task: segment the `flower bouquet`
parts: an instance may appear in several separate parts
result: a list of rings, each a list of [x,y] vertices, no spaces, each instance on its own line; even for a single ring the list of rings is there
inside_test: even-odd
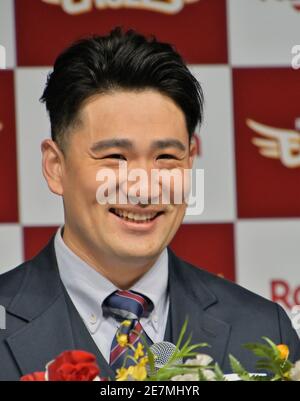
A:
[[[187,320],[183,326],[176,345],[166,342],[155,344],[150,347],[142,336],[136,346],[129,343],[127,335],[119,333],[117,338],[120,345],[134,351],[132,356],[128,355],[124,361],[124,366],[116,371],[116,381],[230,381],[234,380],[247,381],[300,381],[300,360],[293,364],[289,359],[289,350],[287,345],[283,344],[276,345],[268,337],[263,337],[264,343],[249,343],[244,346],[258,357],[256,368],[258,372],[263,371],[263,373],[249,373],[233,355],[229,355],[232,374],[224,374],[218,364],[207,354],[196,352],[197,349],[210,346],[205,343],[191,344],[191,336],[183,344],[183,340],[187,325]],[[76,350],[72,351],[65,351],[52,361],[47,364],[44,372],[37,372],[23,376],[20,381],[107,381],[111,379],[101,377],[99,368],[94,355],[84,351]],[[131,366],[125,367],[128,357],[132,362]],[[161,357],[162,348],[167,357]],[[121,325],[125,325],[129,323],[125,321]]]

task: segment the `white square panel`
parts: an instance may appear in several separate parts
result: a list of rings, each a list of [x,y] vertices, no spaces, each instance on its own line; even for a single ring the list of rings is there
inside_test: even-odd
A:
[[[16,93],[17,137],[18,168],[19,180],[19,191],[20,221],[25,225],[60,225],[63,220],[63,215],[62,202],[61,198],[51,193],[42,174],[41,162],[42,156],[40,147],[42,140],[50,136],[50,125],[44,104],[39,103],[46,81],[49,68],[20,68],[16,70]]]
[[[22,227],[18,225],[14,224],[0,224],[0,248],[1,252],[0,265],[0,275],[10,270],[18,265],[23,262],[23,242]]]
[[[237,270],[236,274],[238,283],[252,291],[272,300],[277,302],[282,306],[290,313],[295,306],[300,304],[300,254],[299,250],[300,228],[300,219],[267,220],[261,219],[259,220],[239,220],[236,225],[235,242],[236,246]]]
[[[184,223],[215,222],[232,222],[235,218],[236,214],[235,197],[235,180],[234,151],[232,102],[231,71],[228,66],[195,66],[190,66],[190,70],[200,83],[203,89],[205,102],[204,109],[204,121],[202,126],[198,135],[200,139],[200,156],[197,157],[194,163],[194,169],[204,169],[204,212],[200,215],[188,215],[188,210],[185,218]]]
[[[228,0],[228,34],[229,58],[233,66],[290,66],[292,57],[291,50],[293,46],[300,43],[300,10],[296,6],[300,6],[300,0],[290,0],[284,1],[280,0]]]
[[[4,46],[5,50],[6,58],[6,68],[11,69],[16,65],[16,56],[15,35],[15,31],[14,0],[1,0],[0,3],[0,45]]]

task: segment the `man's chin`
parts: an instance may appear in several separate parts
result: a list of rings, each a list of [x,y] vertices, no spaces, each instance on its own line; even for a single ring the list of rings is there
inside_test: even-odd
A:
[[[150,260],[156,257],[160,254],[161,251],[159,247],[149,248],[149,244],[144,247],[140,246],[133,247],[132,249],[119,249],[117,253],[122,260],[127,261],[133,261],[131,262],[142,260]]]

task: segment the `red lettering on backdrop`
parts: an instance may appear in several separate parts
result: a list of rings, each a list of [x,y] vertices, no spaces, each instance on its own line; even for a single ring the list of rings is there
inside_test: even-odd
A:
[[[292,309],[294,305],[300,305],[300,286],[296,287],[295,289],[291,288],[288,282],[284,280],[272,280],[271,283],[271,297],[272,301],[281,303],[282,305],[288,309]]]
[[[297,287],[294,293],[294,298],[293,296],[294,302],[295,305],[300,305],[300,286],[298,287]]]

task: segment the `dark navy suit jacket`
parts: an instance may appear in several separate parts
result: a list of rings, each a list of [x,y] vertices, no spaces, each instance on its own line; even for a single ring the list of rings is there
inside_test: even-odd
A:
[[[209,354],[218,362],[225,373],[230,373],[228,354],[233,354],[249,371],[255,371],[255,357],[241,345],[250,342],[262,341],[261,336],[267,336],[277,343],[286,343],[290,348],[292,360],[300,359],[300,341],[287,316],[281,307],[231,282],[215,276],[180,259],[168,247],[169,261],[169,277],[168,288],[170,299],[170,305],[165,340],[176,343],[182,326],[187,316],[189,320],[187,334],[192,334],[192,343],[205,342],[211,346],[199,351]],[[95,354],[103,376],[113,377],[113,373],[98,349],[66,292],[59,275],[54,248],[53,238],[49,243],[35,258],[0,276],[0,304],[6,308],[6,330],[0,330],[0,380],[18,380],[24,374],[44,370],[47,363],[63,351],[73,349],[82,349]]]

